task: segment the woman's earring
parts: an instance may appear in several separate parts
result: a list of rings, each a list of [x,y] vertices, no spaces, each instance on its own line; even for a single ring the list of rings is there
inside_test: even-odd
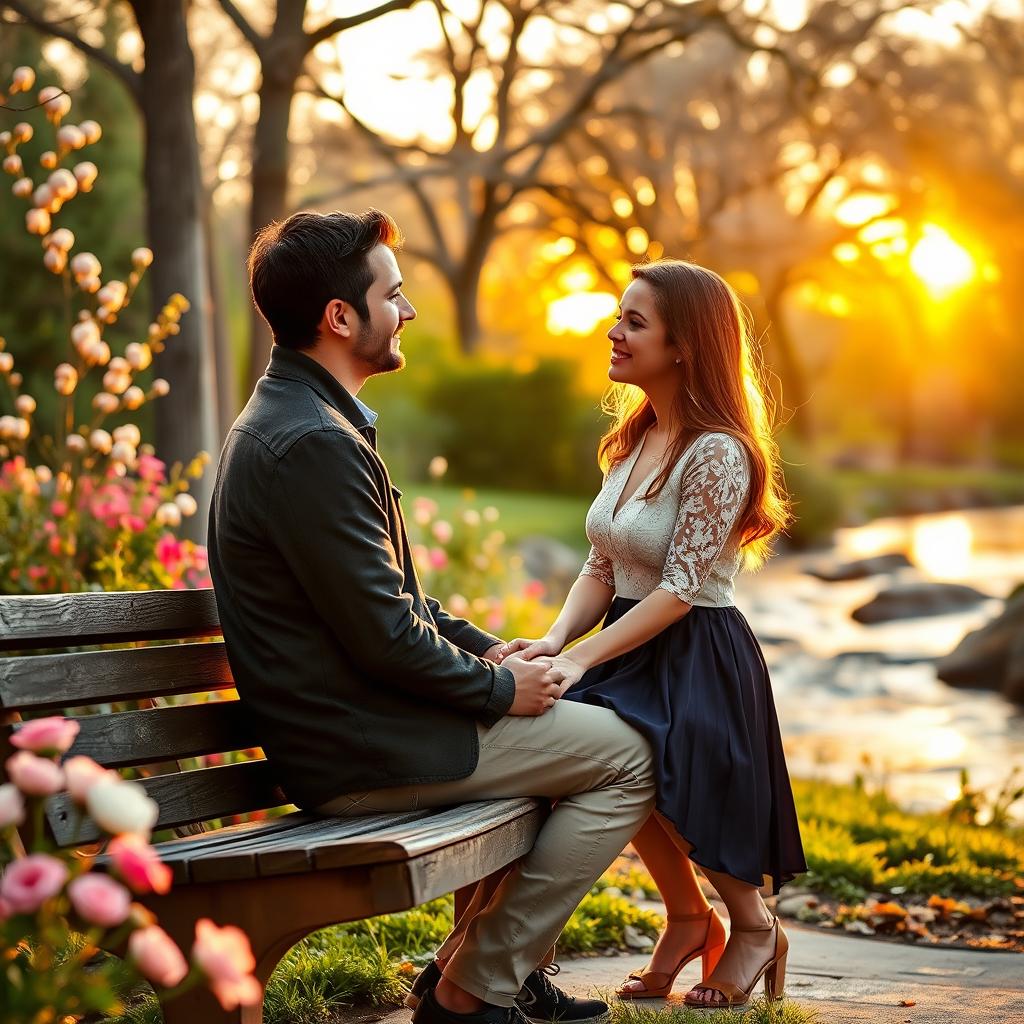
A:
[[[681,364],[682,361],[681,358],[677,358],[675,361],[676,365]]]

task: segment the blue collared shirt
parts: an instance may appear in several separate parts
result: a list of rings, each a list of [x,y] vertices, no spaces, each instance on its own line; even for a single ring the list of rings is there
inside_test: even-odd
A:
[[[374,426],[378,417],[378,413],[373,410],[360,400],[356,395],[352,395],[353,400],[360,411],[364,416],[368,425]]]

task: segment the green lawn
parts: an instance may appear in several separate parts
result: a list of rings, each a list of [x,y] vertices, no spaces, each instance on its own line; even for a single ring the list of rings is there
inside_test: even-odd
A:
[[[496,525],[504,532],[509,542],[514,544],[526,535],[539,534],[555,538],[577,549],[585,549],[587,545],[584,529],[584,522],[591,499],[586,497],[551,495],[492,489],[471,489],[431,483],[409,485],[406,489],[404,500],[407,516],[411,510],[410,501],[417,496],[429,497],[439,504],[441,518],[451,518],[467,506],[479,509],[492,505],[499,509],[500,519]]]

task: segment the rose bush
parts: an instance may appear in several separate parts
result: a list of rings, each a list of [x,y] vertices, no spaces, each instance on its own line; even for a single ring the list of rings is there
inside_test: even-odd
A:
[[[133,901],[133,895],[168,892],[172,875],[149,842],[158,809],[141,788],[80,755],[59,764],[80,729],[75,720],[53,717],[27,722],[13,734],[12,743],[22,749],[4,765],[10,782],[0,785],[0,941],[5,969],[0,975],[0,1024],[22,1024],[29,1021],[77,1019],[95,1010],[108,1015],[120,1012],[113,959],[99,956],[99,950],[127,948],[127,962],[156,988],[159,1000],[165,1001],[196,985],[207,982],[225,1010],[259,1002],[263,992],[252,972],[256,964],[246,935],[233,926],[219,927],[207,919],[198,920],[190,962],[144,906]],[[81,815],[87,812],[107,835],[96,853],[55,849],[43,829],[45,794],[62,791],[66,786]],[[32,849],[25,851],[16,828],[27,820],[32,824]],[[105,853],[105,872],[93,870],[97,855]]]
[[[0,593],[39,593],[93,589],[179,588],[209,585],[205,549],[176,535],[183,519],[197,511],[188,481],[199,477],[210,457],[202,452],[187,466],[165,467],[129,416],[170,391],[167,381],[157,377],[144,386],[143,377],[171,337],[179,333],[179,320],[190,309],[186,297],[173,294],[148,329],[145,339],[129,339],[116,355],[112,330],[132,300],[154,255],[142,246],[133,252],[124,279],[106,275],[96,255],[78,247],[74,232],[55,223],[63,206],[93,189],[99,173],[96,164],[77,155],[103,137],[98,122],[63,123],[71,109],[71,97],[52,84],[38,92],[38,105],[25,107],[26,116],[41,110],[53,143],[33,160],[23,154],[38,137],[36,127],[27,119],[0,133],[3,171],[13,178],[13,197],[27,203],[25,230],[41,239],[43,272],[57,276],[66,312],[67,358],[54,368],[53,395],[30,395],[3,336],[0,342]],[[0,104],[35,87],[34,69],[17,67]]]

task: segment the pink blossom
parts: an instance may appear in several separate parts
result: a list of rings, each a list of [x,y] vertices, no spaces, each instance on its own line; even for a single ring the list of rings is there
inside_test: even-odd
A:
[[[165,478],[165,463],[156,457],[151,455],[144,454],[139,456],[137,467],[137,471],[140,478],[146,481],[156,483],[162,483]]]
[[[443,570],[448,564],[449,559],[447,554],[443,549],[435,547],[429,551],[429,563],[432,568],[438,570]]]
[[[34,913],[42,903],[60,892],[68,878],[68,870],[64,862],[47,854],[31,854],[8,865],[0,882],[0,895],[14,913]]]
[[[56,500],[52,502],[50,510],[52,515],[57,518],[60,518],[66,516],[68,512],[68,506],[66,501],[62,500]]]
[[[52,761],[38,756],[28,751],[23,750],[9,758],[6,763],[7,776],[24,793],[34,796],[46,796],[60,791],[63,786],[63,773],[58,765]]]
[[[78,755],[67,760],[63,765],[66,786],[75,803],[84,804],[89,790],[94,784],[111,776],[111,771],[104,768],[90,758],[82,755]]]
[[[225,1010],[231,1010],[240,1005],[255,1005],[261,997],[261,987],[251,973],[255,967],[255,960],[247,936],[236,926],[217,927],[211,920],[204,918],[196,922],[196,938],[192,953],[193,960],[210,981],[211,988]]]
[[[496,608],[487,615],[485,623],[487,629],[493,632],[498,632],[505,626],[505,616],[503,612],[500,608]]]
[[[136,515],[121,516],[121,523],[124,528],[136,533],[142,533],[146,528],[147,522],[142,516]]]
[[[446,544],[450,542],[453,536],[453,527],[447,520],[437,520],[432,527],[432,532],[436,540],[442,544]]]
[[[24,722],[13,734],[10,741],[13,746],[39,754],[54,756],[65,753],[71,746],[80,730],[80,725],[76,720],[58,716],[51,716]]]
[[[129,915],[131,907],[131,898],[127,889],[113,878],[100,874],[86,873],[69,882],[68,893],[72,904],[77,914],[86,922],[106,928],[116,927],[124,922]]]
[[[193,567],[200,572],[205,572],[208,567],[208,553],[206,547],[201,545],[194,545],[192,556]]]
[[[113,839],[108,848],[108,853],[115,871],[126,884],[135,892],[141,895],[152,891],[162,895],[168,892],[171,886],[172,876],[171,868],[161,862],[157,853],[141,835],[126,833]]]
[[[62,543],[60,538],[57,535],[50,537],[47,543],[47,547],[50,553],[55,556],[59,556],[62,551]]]
[[[538,600],[544,597],[546,590],[544,583],[538,580],[531,580],[524,586],[523,590],[524,596],[530,599]]]
[[[183,545],[170,533],[165,533],[160,536],[155,546],[154,551],[156,556],[166,570],[170,573],[175,573],[179,568],[183,558]]]
[[[128,954],[146,978],[161,987],[170,988],[180,983],[188,973],[188,965],[182,952],[166,932],[157,925],[151,925],[133,931],[128,940]]]
[[[38,581],[47,577],[49,573],[49,569],[44,566],[33,565],[27,567],[26,571],[29,578],[34,581]]]

